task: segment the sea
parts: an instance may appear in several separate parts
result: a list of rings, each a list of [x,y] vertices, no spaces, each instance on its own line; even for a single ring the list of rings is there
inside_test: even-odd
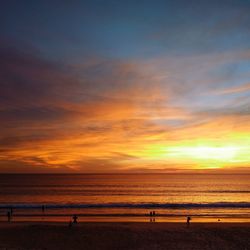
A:
[[[91,221],[108,222],[112,221],[127,222],[185,222],[187,217],[191,217],[191,222],[250,222],[250,175],[244,174],[235,175],[229,174],[0,174],[0,221],[6,221],[8,211],[12,212],[11,221],[43,221],[68,222],[75,214],[80,222]]]

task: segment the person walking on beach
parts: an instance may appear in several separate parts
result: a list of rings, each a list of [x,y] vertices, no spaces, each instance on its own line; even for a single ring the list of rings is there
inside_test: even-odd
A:
[[[8,222],[12,221],[11,220],[11,212],[9,210],[7,213]]]
[[[70,229],[72,226],[72,220],[70,220],[68,226]]]
[[[186,224],[187,222],[187,227],[191,226],[190,225],[191,217],[189,216],[188,215],[187,220]]]
[[[77,219],[78,219],[77,215],[75,215],[71,218],[73,218],[73,223],[76,224],[77,223]]]

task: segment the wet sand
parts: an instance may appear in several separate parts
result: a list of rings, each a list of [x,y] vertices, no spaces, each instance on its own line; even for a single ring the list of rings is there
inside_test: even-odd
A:
[[[69,228],[67,223],[43,223],[19,222],[6,223],[2,222],[0,225],[0,250],[7,249],[15,250],[42,249],[49,249],[53,250],[62,249],[118,249],[149,249],[147,250],[161,249],[176,250],[181,249],[186,250],[191,249],[198,250],[213,249],[224,250],[228,249],[246,250],[250,249],[250,223],[192,223],[188,229],[184,223],[142,223],[138,222],[132,223],[88,223],[80,223]]]

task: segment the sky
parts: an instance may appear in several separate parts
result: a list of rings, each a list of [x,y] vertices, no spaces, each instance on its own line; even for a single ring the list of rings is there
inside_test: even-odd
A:
[[[244,173],[250,171],[250,0],[205,1],[157,0],[147,1],[140,0],[114,1],[110,0],[72,1],[10,1],[1,4],[0,28],[0,173],[108,173],[193,172],[211,171],[215,172]]]

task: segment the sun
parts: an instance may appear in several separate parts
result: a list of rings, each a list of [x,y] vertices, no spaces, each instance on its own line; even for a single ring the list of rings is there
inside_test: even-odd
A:
[[[230,160],[234,158],[236,158],[235,157],[239,151],[239,148],[231,146],[217,147],[202,146],[199,146],[195,147],[190,147],[184,148],[182,149],[183,153],[192,157],[192,158],[205,159],[225,160]]]
[[[235,146],[223,146],[219,147],[207,146],[178,146],[180,147],[175,147],[171,148],[172,155],[176,155],[176,156],[194,159],[205,160],[209,160],[228,161],[233,160],[238,154],[240,150],[240,148]]]

